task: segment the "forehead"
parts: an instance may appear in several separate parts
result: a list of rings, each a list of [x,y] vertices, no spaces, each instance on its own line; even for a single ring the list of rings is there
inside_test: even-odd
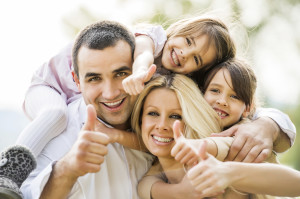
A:
[[[156,88],[149,93],[145,100],[144,107],[149,107],[147,106],[156,107],[160,107],[166,109],[180,109],[181,111],[181,107],[176,94],[173,90],[165,88]]]
[[[121,67],[128,66],[131,70],[132,64],[132,55],[130,45],[124,41],[118,41],[115,46],[108,47],[103,49],[103,50],[94,49],[90,49],[84,46],[81,47],[78,54],[78,62],[79,74],[83,75],[84,74],[88,72],[92,72],[101,74],[106,73],[112,72]]]
[[[230,86],[228,87],[232,88],[232,84],[231,77],[229,71],[225,68],[220,68],[222,69],[218,70],[212,79],[211,84],[213,83],[214,84],[218,84],[224,86]]]

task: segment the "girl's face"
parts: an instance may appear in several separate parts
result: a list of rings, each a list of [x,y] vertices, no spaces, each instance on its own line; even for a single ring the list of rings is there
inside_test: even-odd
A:
[[[217,113],[221,119],[222,127],[229,127],[234,124],[238,122],[242,116],[246,118],[249,111],[248,107],[246,107],[245,103],[238,98],[235,92],[232,88],[233,88],[230,74],[227,69],[220,69],[215,75],[209,84],[205,92],[204,97],[206,100],[213,108]]]
[[[182,110],[176,95],[174,91],[164,88],[157,88],[149,93],[144,103],[143,109],[141,129],[142,131],[142,138],[145,145],[152,154],[158,157],[173,158],[170,154],[171,150],[175,143],[172,129],[173,123],[177,120],[181,120]]]
[[[166,43],[163,50],[162,55],[162,65],[167,69],[173,71],[177,73],[186,74],[196,71],[209,64],[212,63],[216,56],[216,51],[212,41],[207,49],[208,36],[204,35],[196,38],[191,36],[181,36],[169,38]]]

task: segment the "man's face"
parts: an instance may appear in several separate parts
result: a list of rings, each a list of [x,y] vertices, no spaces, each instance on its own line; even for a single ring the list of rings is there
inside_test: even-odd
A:
[[[75,80],[78,87],[82,94],[86,104],[93,104],[96,110],[98,117],[115,127],[121,129],[129,128],[129,120],[136,98],[137,97],[128,95],[124,90],[122,84],[123,79],[129,76],[132,72],[132,61],[131,50],[129,44],[123,41],[118,41],[114,47],[108,47],[102,50],[95,50],[82,46],[79,51],[78,58],[79,79],[75,76]]]

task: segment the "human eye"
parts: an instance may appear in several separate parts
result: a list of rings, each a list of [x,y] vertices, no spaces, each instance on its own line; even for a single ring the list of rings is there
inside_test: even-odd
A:
[[[240,100],[239,99],[239,97],[235,95],[231,95],[230,97],[234,99]]]
[[[118,77],[124,77],[130,75],[126,72],[119,72],[115,75]]]
[[[95,76],[90,78],[89,77],[88,82],[95,82],[100,80],[102,79],[98,76]]]
[[[153,111],[149,111],[147,114],[147,115],[152,116],[159,116],[159,114],[157,112]]]
[[[186,38],[186,43],[187,41],[188,46],[192,46],[190,45],[192,44],[190,39],[188,38]]]
[[[181,120],[182,118],[182,116],[178,114],[172,114],[170,117],[170,118],[178,120]]]
[[[220,93],[220,90],[216,88],[211,88],[208,90],[214,93]]]
[[[198,56],[194,56],[194,59],[197,66],[199,65],[199,61],[197,57]]]

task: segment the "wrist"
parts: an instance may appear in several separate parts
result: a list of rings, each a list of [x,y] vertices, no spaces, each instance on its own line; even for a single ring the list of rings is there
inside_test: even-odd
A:
[[[263,123],[261,124],[263,125],[271,132],[272,140],[274,143],[278,138],[281,130],[275,121],[268,117],[261,117],[257,120]]]
[[[240,167],[239,164],[241,163],[237,162],[227,161],[229,162],[223,162],[223,169],[222,169],[226,175],[226,179],[228,180],[228,186],[233,186],[244,178],[243,174],[244,173],[239,171]]]
[[[53,165],[53,167],[52,174],[53,178],[57,178],[61,180],[67,181],[72,184],[74,184],[79,176],[78,176],[76,172],[72,171],[67,165],[69,164],[62,159],[58,161]]]

